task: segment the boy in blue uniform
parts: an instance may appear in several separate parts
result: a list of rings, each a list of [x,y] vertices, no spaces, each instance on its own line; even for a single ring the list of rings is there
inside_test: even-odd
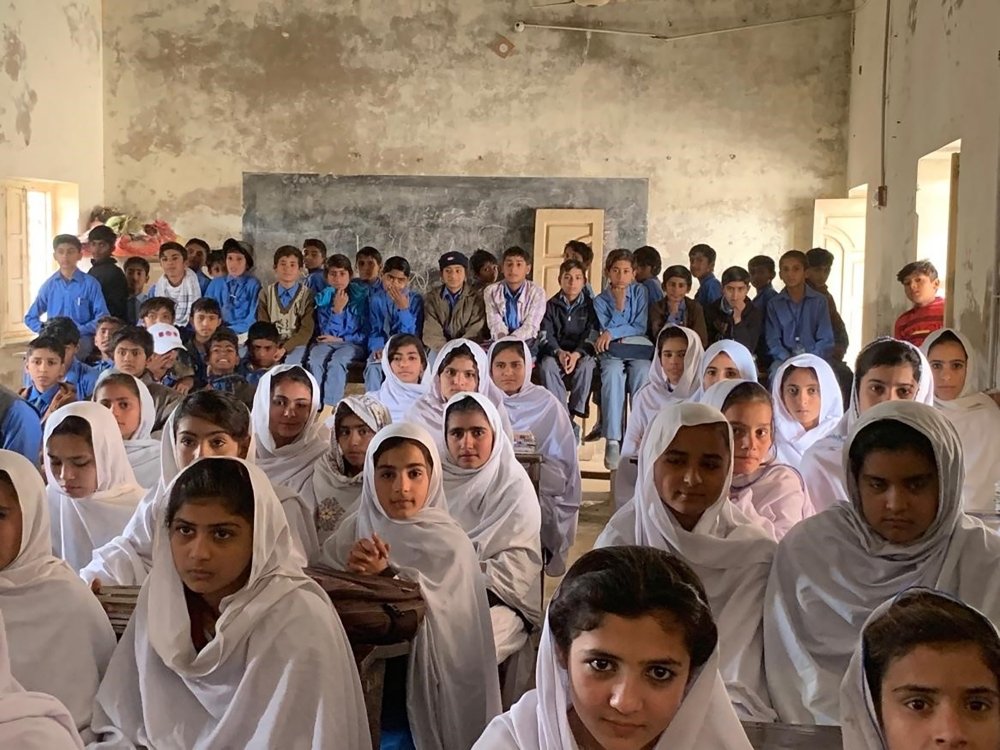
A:
[[[211,278],[203,270],[206,264],[207,255],[212,251],[210,247],[206,241],[200,238],[190,238],[186,244],[185,248],[187,255],[187,265],[195,274],[202,296],[211,280]]]
[[[214,299],[218,302],[223,312],[223,321],[226,326],[236,333],[241,343],[245,342],[249,328],[256,320],[258,302],[262,284],[250,272],[253,267],[253,258],[248,245],[231,238],[224,243],[227,272],[225,277],[214,279],[207,288],[204,296]]]
[[[40,466],[42,434],[41,421],[36,411],[23,399],[6,387],[0,386],[0,449],[16,452],[28,459],[33,465]]]
[[[768,351],[771,358],[770,371],[772,375],[783,362],[797,354],[810,353],[824,359],[829,359],[834,349],[834,337],[831,319],[826,298],[806,284],[807,258],[801,251],[793,250],[785,253],[779,258],[779,275],[785,286],[767,305],[767,315],[766,336]]]
[[[249,383],[244,374],[238,371],[239,360],[237,335],[227,329],[221,328],[212,335],[207,344],[208,351],[207,366],[207,383],[205,388],[230,393],[245,404],[248,409],[252,409],[256,385]]]
[[[302,249],[303,263],[307,273],[306,284],[314,296],[321,293],[327,285],[325,264],[327,257],[327,248],[324,242],[314,237],[304,240]]]
[[[114,366],[111,342],[115,333],[127,324],[124,320],[111,316],[105,316],[98,320],[95,338],[95,348],[89,364],[100,373]]]
[[[408,288],[411,272],[410,263],[404,258],[395,255],[386,261],[382,274],[382,288],[371,295],[368,302],[369,312],[368,346],[369,360],[365,370],[365,385],[367,391],[377,391],[381,386],[383,376],[381,362],[384,346],[390,337],[397,334],[411,334],[420,338],[422,334],[424,313],[422,296]]]
[[[247,355],[239,364],[239,372],[249,383],[255,386],[267,371],[279,363],[285,358],[286,352],[282,345],[281,336],[276,324],[266,321],[257,321],[249,329],[246,343]]]
[[[204,387],[206,382],[208,343],[212,336],[222,326],[222,315],[220,305],[213,299],[204,297],[194,302],[191,309],[191,319],[193,334],[186,346],[194,372],[194,385],[196,389]]]
[[[651,305],[661,300],[664,296],[659,277],[662,265],[662,260],[658,250],[650,246],[639,247],[634,253],[635,267],[635,280],[643,285],[646,290],[648,303]]]
[[[52,337],[64,346],[63,369],[62,381],[74,387],[77,400],[89,400],[93,394],[97,380],[101,371],[80,361],[76,356],[79,347],[80,335],[73,321],[66,317],[58,316],[49,319],[43,326],[41,336]]]
[[[689,250],[689,263],[691,274],[699,280],[699,288],[694,298],[703,309],[722,298],[723,294],[722,286],[719,280],[714,274],[714,269],[717,257],[716,251],[710,246],[706,244],[696,244]]]
[[[52,336],[42,335],[31,341],[27,348],[25,368],[31,384],[20,391],[19,395],[34,409],[43,424],[48,415],[60,407],[76,400],[76,392],[74,387],[62,381],[64,370],[63,360],[66,348],[58,339]]]

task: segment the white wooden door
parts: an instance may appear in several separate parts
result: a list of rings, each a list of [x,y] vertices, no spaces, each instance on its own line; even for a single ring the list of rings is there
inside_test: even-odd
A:
[[[23,323],[23,317],[31,303],[31,292],[29,280],[28,236],[27,217],[27,189],[9,184],[4,188],[5,222],[5,245],[0,257],[0,272],[5,280],[2,286],[4,292],[2,324],[0,335],[4,343],[26,339],[32,334]]]
[[[863,198],[821,199],[815,201],[813,246],[825,248],[834,255],[834,262],[828,285],[844,321],[850,340],[846,361],[851,365],[861,348],[863,328],[863,303],[867,199]]]
[[[563,260],[564,247],[571,239],[588,243],[594,251],[594,259],[588,278],[593,288],[599,291],[602,287],[604,214],[603,209],[537,209],[536,213],[533,258],[533,280],[544,287],[549,297],[559,291],[558,269]]]

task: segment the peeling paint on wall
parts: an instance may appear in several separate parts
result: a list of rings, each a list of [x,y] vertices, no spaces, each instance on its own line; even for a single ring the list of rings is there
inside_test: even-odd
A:
[[[2,28],[3,44],[3,68],[6,75],[14,82],[18,81],[27,53],[20,36],[19,30],[4,24]]]

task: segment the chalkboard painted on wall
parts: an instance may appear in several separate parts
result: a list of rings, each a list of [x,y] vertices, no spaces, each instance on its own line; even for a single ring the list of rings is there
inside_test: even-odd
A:
[[[301,244],[307,237],[316,237],[326,242],[330,253],[344,253],[353,260],[357,249],[368,244],[380,249],[384,259],[397,254],[408,258],[414,271],[413,285],[422,291],[438,281],[437,257],[453,249],[469,254],[481,247],[497,255],[513,244],[532,251],[536,208],[604,209],[605,213],[605,252],[620,247],[633,249],[646,243],[648,182],[645,178],[575,178],[336,175],[274,173],[244,173],[243,186],[244,204],[243,236],[254,245],[262,279],[271,273],[270,255],[281,244]]]

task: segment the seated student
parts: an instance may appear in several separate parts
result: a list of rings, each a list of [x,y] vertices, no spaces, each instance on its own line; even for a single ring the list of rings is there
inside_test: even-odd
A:
[[[112,255],[117,241],[117,236],[111,228],[103,224],[94,227],[89,231],[87,240],[92,259],[88,274],[99,282],[109,315],[121,318],[126,315],[126,305],[129,294],[127,281],[123,272]]]
[[[111,316],[105,316],[98,320],[95,335],[94,350],[88,363],[100,373],[114,366],[113,352],[111,344],[114,334],[127,324],[124,320]]]
[[[470,748],[492,718],[501,712],[499,684],[486,588],[476,550],[458,523],[450,517],[442,483],[442,465],[435,440],[419,426],[404,423],[388,425],[373,438],[366,453],[362,491],[357,512],[348,517],[323,547],[323,560],[337,568],[368,575],[392,574],[419,582],[427,612],[409,652],[406,681],[406,717],[400,717],[403,728],[389,727],[397,734],[409,734],[416,748]]]
[[[276,325],[270,322],[258,321],[251,325],[246,337],[246,357],[239,363],[239,372],[250,384],[255,386],[266,373],[285,358],[285,350],[281,344],[281,337]]]
[[[290,364],[299,364],[305,355],[306,347],[312,338],[315,324],[313,293],[302,280],[302,252],[294,246],[286,245],[278,248],[274,254],[274,266],[276,281],[261,290],[257,310],[257,322],[271,322],[276,325],[281,341],[281,347],[286,353],[286,361]]]
[[[571,240],[564,245],[563,257],[564,261],[569,260],[573,260],[581,264],[585,278],[589,280],[584,285],[584,292],[590,300],[595,296],[593,288],[589,282],[594,258],[594,253],[592,247],[588,244],[579,240]]]
[[[44,435],[44,458],[49,506],[52,512],[52,547],[54,555],[67,561],[77,571],[90,561],[93,550],[105,544],[119,534],[128,522],[144,492],[135,479],[115,418],[107,408],[93,402],[78,402],[59,408],[46,423]]]
[[[779,260],[779,274],[785,286],[781,292],[770,300],[767,306],[766,338],[772,373],[786,360],[799,354],[810,353],[827,360],[833,353],[834,340],[830,316],[825,297],[805,284],[806,257],[804,253],[793,249],[783,254]]]
[[[835,504],[846,502],[849,498],[845,477],[843,457],[844,443],[854,424],[863,413],[883,401],[910,400],[933,405],[933,383],[930,365],[920,350],[908,343],[885,337],[877,339],[862,349],[857,358],[850,404],[836,428],[805,451],[798,469],[802,475],[814,506],[818,513]]]
[[[42,432],[41,421],[37,411],[24,399],[19,397],[17,393],[0,385],[0,449],[20,454],[36,466],[40,464]]]
[[[650,547],[624,546],[588,551],[570,569],[549,604],[537,660],[536,688],[525,695],[510,711],[493,720],[473,750],[562,750],[585,747],[714,750],[751,750],[751,745],[726,695],[719,673],[719,637],[706,591],[697,575],[680,558]]]
[[[141,319],[139,311],[142,304],[152,293],[145,291],[150,275],[150,264],[145,258],[134,256],[127,258],[124,264],[124,271],[128,286],[129,295],[126,302],[126,313],[124,318],[129,325],[137,325]]]
[[[18,395],[34,410],[43,424],[52,413],[63,406],[76,400],[76,387],[63,382],[65,345],[54,337],[42,335],[32,340],[27,346],[25,368],[30,384],[20,390]]]
[[[751,283],[755,291],[755,295],[752,301],[755,307],[760,310],[766,319],[766,312],[769,301],[778,294],[773,285],[773,281],[776,276],[776,270],[774,261],[770,256],[758,255],[751,258],[748,262],[747,268],[749,272]]]
[[[227,328],[219,328],[207,341],[206,378],[204,389],[229,393],[249,408],[252,408],[257,384],[250,383],[240,370],[238,336]]]
[[[214,279],[225,277],[228,273],[226,262],[226,253],[221,250],[212,250],[207,257],[207,261],[208,275],[210,279],[210,284]]]
[[[5,631],[10,650],[12,675],[25,689],[53,695],[70,710],[75,728],[89,734],[93,700],[116,643],[110,623],[100,604],[70,567],[53,556],[46,490],[36,467],[25,458],[7,451],[0,451],[0,609],[4,617],[0,635]],[[12,748],[24,745],[3,745]]]
[[[187,255],[187,267],[195,273],[200,289],[202,295],[212,279],[204,273],[204,269],[208,255],[211,251],[209,244],[204,240],[200,238],[191,238],[185,244],[185,248]]]
[[[696,572],[704,585],[719,631],[720,671],[736,711],[744,720],[773,721],[763,670],[763,596],[775,547],[774,541],[728,499],[735,459],[731,428],[718,410],[702,404],[684,403],[665,406],[650,425],[639,459],[639,481],[631,501],[615,513],[597,540],[595,548],[636,544],[658,548],[679,556]]]
[[[324,288],[315,298],[316,323],[316,337],[307,350],[304,364],[322,386],[322,403],[327,406],[334,406],[342,399],[347,382],[349,366],[353,362],[365,360],[367,339],[365,301],[362,295],[355,293],[352,301],[351,283],[353,271],[350,259],[343,254],[335,254],[326,261]]]
[[[152,381],[170,388],[182,394],[189,392],[194,384],[194,368],[190,361],[179,330],[173,325],[166,323],[157,323],[146,327],[154,341],[154,354],[147,363],[147,374]]]
[[[906,750],[935,747],[977,750],[1000,746],[1000,713],[997,696],[1000,691],[1000,637],[995,624],[977,610],[944,593],[918,588],[905,591],[877,608],[864,625],[840,691],[844,747],[860,750]]]
[[[662,288],[664,292],[663,298],[649,306],[649,324],[647,330],[649,337],[653,338],[667,325],[674,325],[694,330],[698,335],[703,347],[709,346],[707,327],[703,307],[689,295],[692,284],[692,276],[689,270],[683,266],[675,265],[667,268],[663,273]]]
[[[360,396],[346,396],[335,408],[333,413],[334,425],[328,450],[317,463],[312,478],[312,495],[316,500],[316,525],[320,546],[335,532],[344,518],[356,511],[362,487],[364,460],[368,446],[376,433],[392,421],[388,409],[368,394]]]
[[[504,394],[504,403],[515,432],[530,432],[534,437],[537,450],[544,458],[539,471],[538,501],[541,507],[541,530],[542,550],[546,571],[551,577],[564,574],[569,551],[575,540],[579,510],[582,497],[581,479],[577,450],[577,440],[564,405],[544,388],[530,382],[532,360],[526,343],[516,339],[504,339],[493,344],[489,352],[492,380]]]
[[[601,333],[594,343],[601,374],[601,411],[602,433],[606,439],[604,463],[609,470],[615,470],[619,464],[626,393],[633,397],[646,384],[654,346],[646,336],[648,324],[648,307],[645,290],[642,285],[634,282],[634,260],[630,250],[611,251],[606,261],[607,286],[594,300],[594,307]]]
[[[79,350],[80,339],[79,332],[72,320],[66,317],[56,316],[49,319],[43,326],[41,335],[53,337],[65,346],[65,352],[63,358],[63,372],[62,381],[73,386],[76,390],[77,399],[86,400],[91,397],[100,371],[96,368],[87,365],[76,356]]]
[[[513,246],[505,250],[502,259],[502,280],[485,289],[483,295],[489,336],[493,341],[510,336],[525,340],[534,348],[536,339],[539,335],[546,306],[545,289],[527,278],[531,271],[531,256],[520,247]]]
[[[382,289],[383,285],[382,278],[382,255],[375,247],[365,246],[356,252],[355,263],[357,271],[357,277],[351,282],[364,291],[366,300],[374,292]]]
[[[209,458],[192,463],[171,484],[154,547],[154,564],[135,611],[98,692],[93,726],[106,744],[118,747],[128,743],[152,747],[342,747],[348,750],[369,750],[371,743],[361,685],[345,631],[326,593],[300,570],[292,552],[291,536],[275,491],[262,470],[236,458]]]
[[[153,398],[156,415],[153,430],[160,430],[182,396],[179,392],[155,382],[147,370],[147,365],[154,355],[154,344],[152,336],[146,329],[135,326],[127,326],[116,333],[112,340],[112,347],[114,354],[114,369],[134,376],[144,382]]]
[[[744,514],[778,541],[797,523],[815,513],[810,501],[802,478],[795,469],[776,460],[774,446],[774,411],[770,395],[765,388],[756,381],[740,380],[726,380],[718,383],[707,390],[701,402],[722,412],[731,426],[734,440],[734,473],[729,497]]]
[[[152,289],[152,296],[171,299],[174,304],[174,320],[170,323],[180,328],[188,327],[192,302],[202,297],[202,289],[197,274],[187,265],[187,251],[184,246],[176,242],[167,242],[162,244],[159,250],[159,257],[163,274]]]
[[[304,270],[306,274],[305,282],[307,287],[313,295],[319,295],[327,286],[325,265],[327,260],[327,246],[322,240],[311,238],[304,240],[302,248]]]
[[[212,336],[222,326],[222,313],[221,308],[215,300],[207,297],[202,297],[194,302],[191,307],[191,323],[192,335],[186,346],[188,357],[194,371],[194,388],[201,388],[205,386],[207,374],[207,345]]]
[[[961,441],[965,463],[965,480],[963,486],[964,510],[976,512],[995,512],[995,488],[1000,479],[1000,457],[995,448],[1000,438],[1000,409],[995,401],[977,388],[977,372],[975,352],[966,338],[956,330],[946,328],[931,332],[920,348],[929,360],[934,383],[934,404],[953,425]]]
[[[591,395],[596,364],[594,345],[598,335],[598,322],[591,299],[585,295],[586,275],[583,265],[577,260],[564,260],[559,269],[560,292],[548,300],[541,327],[541,338],[538,348],[538,363],[541,380],[547,390],[562,404],[566,405],[570,415],[583,418],[589,415],[589,400]],[[578,441],[578,426],[574,422],[573,429]],[[567,405],[567,387],[569,392]]]
[[[134,376],[122,372],[109,371],[100,376],[93,400],[111,411],[123,439],[128,459],[139,486],[146,490],[155,486],[160,474],[161,439],[151,437],[156,414],[152,397],[147,386]]]
[[[386,355],[382,359],[383,382],[379,389],[367,394],[375,399],[389,410],[393,422],[401,422],[414,403],[429,391],[429,383],[432,371],[428,366],[425,350],[419,338],[408,334],[397,334],[389,338],[386,347]]]
[[[812,354],[801,354],[786,360],[776,371],[771,387],[772,400],[775,406],[774,415],[775,428],[774,439],[778,461],[794,468],[800,467],[806,450],[820,440],[836,430],[844,412],[840,387],[833,369],[826,361]]]
[[[658,250],[650,246],[643,246],[634,251],[635,269],[635,280],[647,290],[647,298],[650,305],[664,298],[664,293],[660,284],[659,275],[661,271],[662,261]]]
[[[410,264],[405,258],[394,256],[386,261],[382,275],[382,287],[372,291],[368,300],[368,350],[369,358],[364,377],[367,391],[376,390],[380,387],[382,376],[380,362],[385,344],[390,336],[400,333],[421,336],[424,322],[424,303],[421,295],[409,287],[411,272]]]
[[[91,276],[80,271],[77,267],[81,257],[82,247],[80,240],[73,235],[63,234],[53,238],[53,256],[60,269],[43,283],[24,318],[24,323],[32,332],[39,333],[42,325],[41,316],[45,314],[49,317],[64,316],[71,318],[77,326],[81,335],[80,358],[85,360],[92,351],[97,319],[109,314],[99,282]]]
[[[496,408],[481,394],[459,393],[448,401],[445,419],[446,453],[442,456],[443,482],[448,512],[467,534],[477,553],[486,584],[497,664],[501,664],[527,644],[529,632],[541,624],[541,591],[538,583],[542,572],[542,553],[540,545],[541,514],[538,500],[527,473],[517,461],[510,439],[504,434]]]
[[[937,270],[930,261],[922,260],[905,265],[897,275],[897,279],[903,286],[907,299],[912,303],[913,307],[900,315],[894,325],[894,337],[920,347],[927,335],[934,331],[944,327],[945,301],[939,294],[940,282]]]
[[[231,238],[226,241],[224,247],[227,276],[212,279],[203,296],[215,299],[222,309],[224,325],[236,332],[242,344],[246,339],[246,335],[250,326],[256,319],[261,284],[251,273],[254,263],[252,254],[248,247]]]
[[[852,428],[844,458],[850,499],[799,523],[780,542],[767,589],[765,609],[765,652],[768,686],[781,722],[801,724],[836,724],[840,722],[839,688],[865,622],[875,609],[903,590],[915,586],[934,587],[984,612],[994,623],[1000,620],[1000,586],[996,577],[985,573],[1000,564],[1000,537],[962,512],[962,455],[959,440],[947,419],[932,407],[906,400],[880,404],[864,413]]]
[[[720,299],[723,295],[722,286],[714,274],[714,269],[717,257],[716,251],[710,246],[706,244],[696,244],[689,251],[689,264],[691,275],[699,280],[699,288],[694,298],[703,309]]]
[[[477,249],[470,257],[470,269],[472,273],[471,283],[474,289],[481,294],[484,289],[497,281],[499,273],[498,261],[492,253],[482,249]]]
[[[689,398],[693,401],[700,401],[706,391],[713,385],[720,381],[736,379],[757,380],[757,371],[753,356],[747,348],[738,342],[726,339],[716,342],[707,348],[702,356],[697,375],[698,390]]]
[[[154,325],[159,324],[174,325],[176,305],[174,301],[167,297],[149,296],[140,307],[138,324],[148,329]]]
[[[431,353],[430,359],[433,363],[435,353],[452,339],[463,338],[478,341],[488,339],[483,296],[476,293],[467,280],[468,260],[464,254],[457,252],[448,252],[439,257],[439,268],[442,284],[432,288],[424,298],[425,308],[424,330],[422,340]]]
[[[747,297],[750,284],[750,274],[744,269],[734,265],[723,272],[722,279],[723,296],[715,302],[707,306],[704,310],[709,339],[712,343],[724,339],[731,339],[743,344],[752,352],[757,351],[764,324],[764,313],[754,306]]]

